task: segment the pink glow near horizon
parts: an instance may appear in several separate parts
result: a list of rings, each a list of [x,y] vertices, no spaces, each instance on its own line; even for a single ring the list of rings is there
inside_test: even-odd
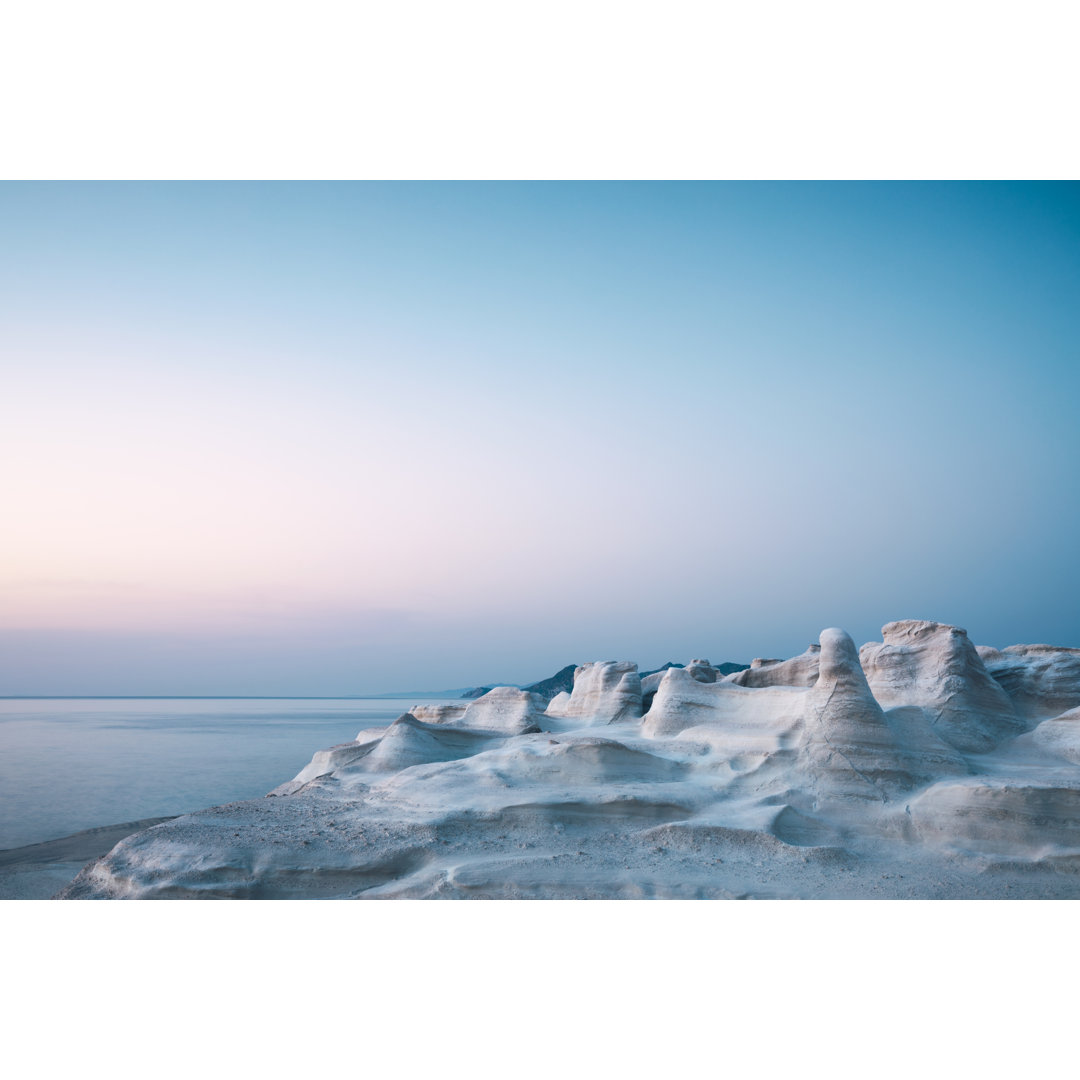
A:
[[[4,306],[0,394],[0,693],[122,691],[138,667],[143,689],[328,692],[413,686],[418,655],[435,686],[501,678],[537,679],[568,662],[622,655],[649,664],[706,655],[717,661],[799,651],[827,624],[867,641],[889,618],[926,617],[960,623],[990,645],[1028,639],[1080,644],[1075,615],[1061,603],[1076,580],[1076,309],[1080,208],[1073,185],[102,185],[10,185],[0,192],[0,292]]]

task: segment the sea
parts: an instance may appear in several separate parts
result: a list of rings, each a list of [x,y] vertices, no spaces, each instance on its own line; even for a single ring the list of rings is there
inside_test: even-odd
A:
[[[362,728],[386,725],[418,702],[433,703],[451,699],[419,696],[407,698],[0,698],[0,850],[61,838],[86,829],[149,818],[182,814],[214,805],[260,797],[301,771],[317,750],[352,740]]]

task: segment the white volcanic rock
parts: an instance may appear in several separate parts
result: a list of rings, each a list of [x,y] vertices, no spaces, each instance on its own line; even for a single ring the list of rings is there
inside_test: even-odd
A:
[[[705,683],[712,683],[716,682],[721,673],[711,665],[710,661],[706,659],[693,659],[686,665],[685,670],[697,681]]]
[[[315,753],[310,763],[301,770],[294,779],[278,786],[271,793],[277,795],[290,795],[303,787],[306,783],[319,777],[333,774],[336,770],[350,766],[370,754],[374,744],[383,736],[378,735],[367,741],[358,741],[338,745]]]
[[[454,723],[462,720],[469,706],[465,701],[461,703],[437,704],[422,704],[411,707],[409,713],[417,719],[427,723]]]
[[[468,756],[488,747],[491,743],[483,734],[467,730],[456,729],[443,725],[429,725],[405,713],[395,721],[381,738],[371,745],[369,753],[357,761],[349,762],[334,771],[339,775],[346,768],[368,772],[397,772],[418,765],[455,760]]]
[[[1080,708],[1075,708],[1055,718],[1045,720],[1036,726],[1029,737],[1040,749],[1080,765]]]
[[[1033,780],[993,777],[946,781],[933,785],[912,800],[909,809],[916,837],[925,842],[965,852],[1038,861],[1064,857],[1074,873],[1080,866],[1080,775],[1071,769],[1071,775]]]
[[[887,803],[890,794],[913,786],[895,736],[871,691],[859,661],[859,655],[851,638],[840,628],[822,630],[820,637],[819,674],[814,686],[805,692],[805,769],[812,789],[824,795],[846,798],[873,798]]]
[[[584,720],[597,724],[606,724],[625,719],[640,718],[642,714],[642,687],[636,664],[630,662],[600,661],[581,665],[575,669],[573,689],[569,697],[559,694],[547,705],[547,715],[555,717]]]
[[[458,722],[464,726],[513,734],[537,728],[544,715],[546,703],[543,697],[517,688],[504,686],[495,688],[471,702]]]
[[[811,793],[813,798],[872,799],[888,802],[890,797],[936,777],[968,771],[963,757],[937,737],[921,708],[902,708],[884,712],[873,696],[861,668],[853,641],[840,629],[823,630],[814,663],[822,672],[811,689],[774,684],[755,688],[724,682],[702,686],[677,668],[666,672],[643,723],[643,734],[655,738],[675,736],[708,741],[716,753],[744,760],[772,758],[774,766],[780,766],[787,751],[790,786]]]
[[[669,668],[662,671],[655,672],[641,679],[641,684],[643,700],[656,692],[659,687],[660,683],[669,670],[673,670]],[[567,701],[570,695],[566,695]]]
[[[964,752],[988,752],[1005,739],[1021,733],[1025,727],[1008,696],[990,676],[964,630],[944,624],[918,620],[904,620],[887,624],[882,631],[884,643],[867,643],[860,648],[860,661],[873,695],[883,707],[919,706],[924,709],[935,732],[949,745]]]
[[[364,743],[373,742],[384,735],[388,727],[384,727],[366,728],[361,730],[355,738],[354,743]]]
[[[1021,716],[1030,722],[1051,718],[1080,705],[1080,649],[1043,645],[1015,645],[999,650],[979,646],[978,652],[988,672],[1010,697]]]
[[[787,686],[812,687],[817,680],[820,649],[820,644],[811,644],[803,654],[786,660],[766,660],[754,659],[750,668],[734,673],[728,677],[732,682],[746,687]]]
[[[710,684],[723,680],[724,676],[720,670],[712,666],[709,660],[693,659],[683,669],[695,682]],[[654,696],[664,676],[672,668],[666,668],[650,674],[641,679],[642,698],[642,711],[646,712],[651,707]]]
[[[322,778],[339,778],[346,773],[367,773],[396,772],[414,765],[453,760],[475,753],[492,745],[493,732],[465,729],[446,724],[434,725],[423,722],[409,712],[399,717],[387,728],[365,730],[358,741],[337,746],[316,753],[310,763],[292,780],[274,789],[270,794],[282,796],[294,794],[311,781]]]
[[[514,687],[499,686],[468,702],[444,704],[423,704],[412,707],[409,715],[426,723],[472,728],[509,734],[517,734],[536,727],[543,718],[546,703],[543,697]]]
[[[529,692],[499,687],[463,708],[418,707],[426,718],[406,713],[388,727],[365,729],[356,742],[317,752],[309,766],[268,798],[210,808],[129,836],[91,865],[60,895],[73,898],[341,898],[946,897],[1080,897],[1080,709],[1072,709],[988,750],[1001,727],[1022,723],[1005,711],[964,632],[930,623],[890,624],[866,671],[849,636],[838,628],[822,631],[819,649],[789,660],[785,679],[817,669],[812,686],[699,681],[705,663],[660,674],[649,713],[640,718],[641,681],[633,664],[597,663],[577,669],[573,693],[556,696],[545,715]],[[943,729],[976,748],[969,754],[941,740]]]
[[[572,694],[562,691],[554,695],[549,702],[546,709],[547,716],[567,716]]]
[[[724,681],[708,684],[697,681],[684,669],[672,668],[664,672],[650,709],[643,721],[642,730],[647,737],[658,738],[673,736],[703,726],[719,728],[736,739],[745,735],[752,739],[757,732],[767,742],[774,730],[788,728],[801,720],[805,707],[805,691],[793,688],[776,687],[756,692]]]
[[[904,706],[885,710],[884,717],[900,750],[903,768],[915,786],[927,783],[942,776],[967,774],[972,770],[963,754],[943,741],[936,732],[926,711],[918,706]]]

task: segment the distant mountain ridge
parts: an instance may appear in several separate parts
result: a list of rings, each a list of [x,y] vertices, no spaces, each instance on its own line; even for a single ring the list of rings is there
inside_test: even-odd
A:
[[[466,689],[460,696],[463,699],[473,699],[478,698],[491,691],[493,687],[475,687]]]
[[[549,701],[557,694],[561,692],[569,692],[573,689],[574,675],[577,665],[570,664],[560,669],[555,675],[522,688],[527,691],[541,695]]]
[[[548,701],[560,692],[571,692],[573,685],[574,675],[577,665],[569,664],[561,669],[551,677],[519,688],[526,691],[540,695]],[[464,699],[476,699],[491,691],[494,686],[470,688],[460,695]]]

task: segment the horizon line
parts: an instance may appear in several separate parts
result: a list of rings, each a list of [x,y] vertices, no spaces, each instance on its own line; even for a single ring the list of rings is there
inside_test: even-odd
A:
[[[397,691],[363,695],[353,694],[331,695],[270,695],[204,694],[200,695],[128,694],[65,695],[49,694],[32,694],[0,695],[0,700],[367,700],[372,699],[417,696],[442,696],[453,691]]]

